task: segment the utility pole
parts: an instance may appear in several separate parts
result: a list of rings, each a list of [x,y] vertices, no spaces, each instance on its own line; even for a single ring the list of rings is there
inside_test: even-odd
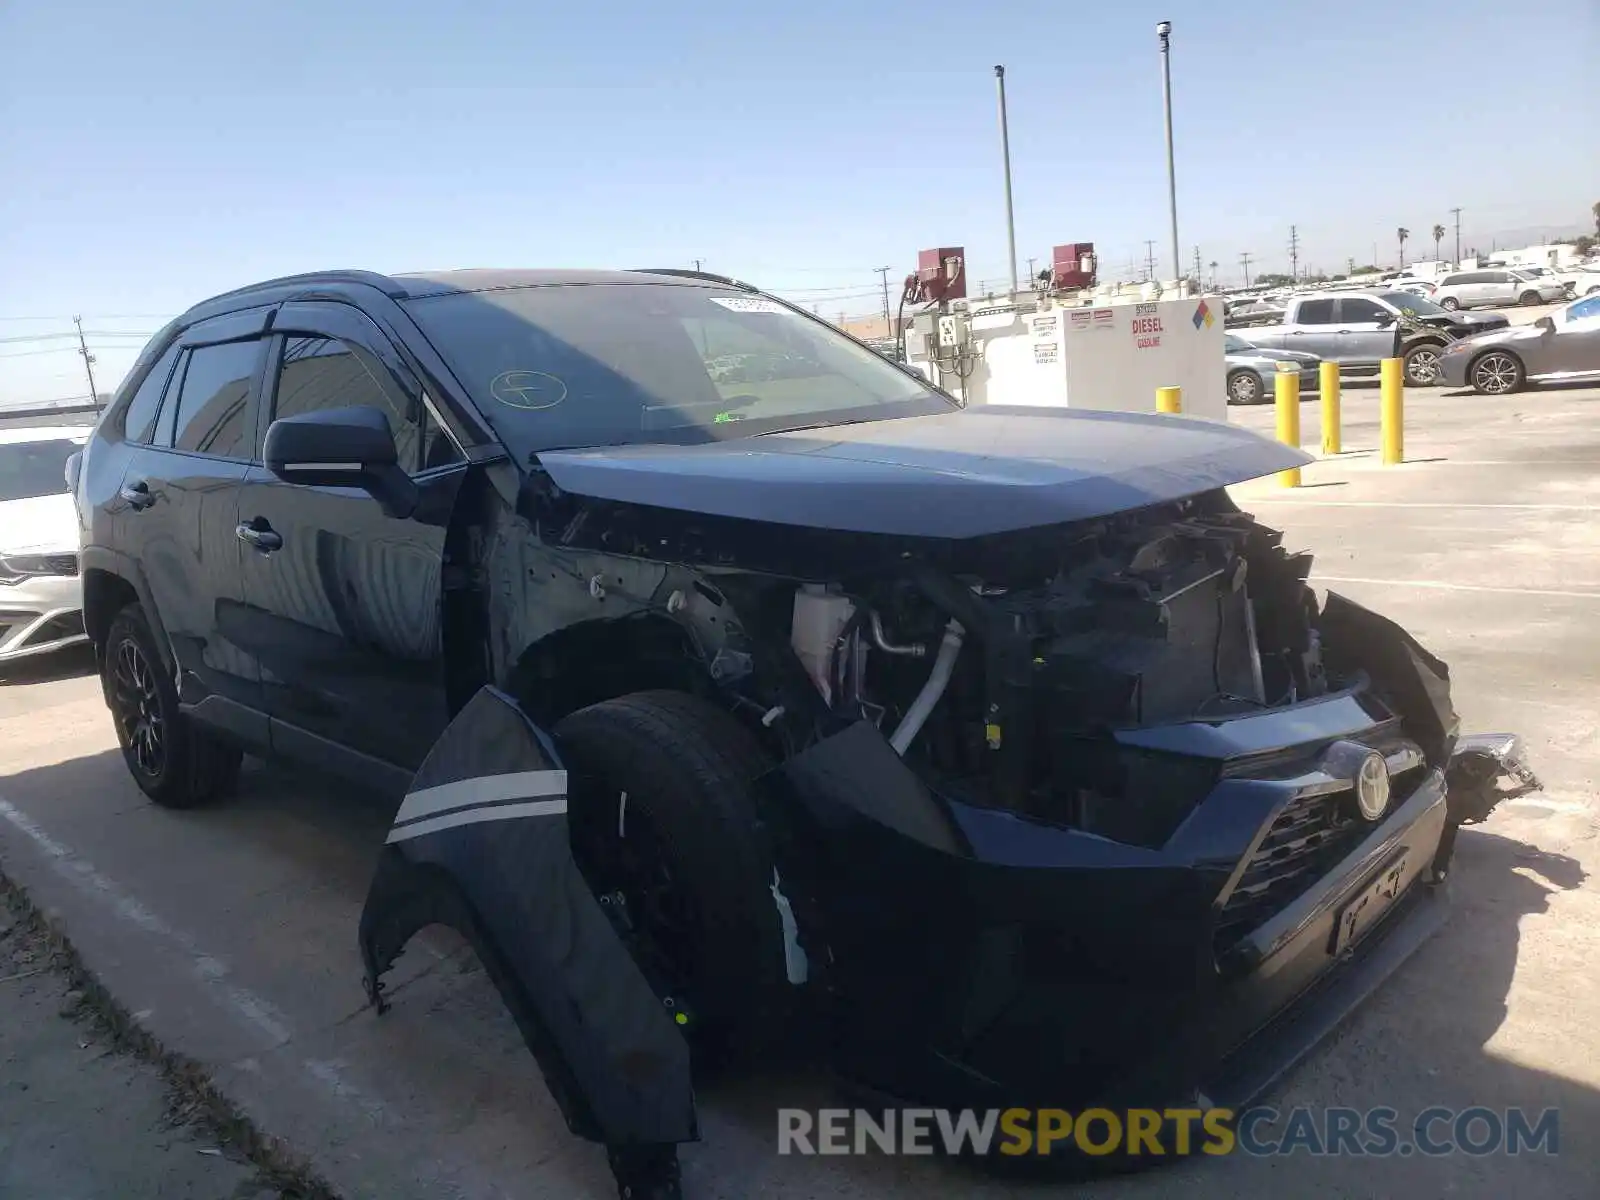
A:
[[[1354,274],[1354,257],[1347,257],[1347,274]]]
[[[891,267],[883,266],[874,270],[880,274],[883,296],[883,308],[885,323],[885,337],[892,337],[896,335],[892,325],[887,275]]]
[[[1163,76],[1163,101],[1164,107],[1172,257],[1174,278],[1181,278],[1181,268],[1176,201],[1170,66],[1170,48],[1169,41],[1172,27],[1169,21],[1161,21],[1157,27]]]
[[[1219,263],[1215,260],[1211,260],[1209,264],[1211,275],[1211,287],[1215,291],[1220,289],[1220,283],[1218,271]]]
[[[1455,258],[1453,264],[1455,268],[1459,269],[1461,261],[1461,244],[1460,240],[1461,230],[1461,208],[1457,207],[1450,210],[1454,217],[1455,249]]]
[[[994,68],[997,83],[999,124],[1004,172],[1004,188],[1008,244],[1008,266],[1012,294],[1018,292],[1017,263],[1015,240],[1011,167],[1009,151],[1009,139],[1005,89],[1005,67],[997,64]]]
[[[1298,268],[1298,249],[1299,241],[1297,233],[1297,226],[1291,224],[1289,248],[1291,258],[1291,279],[1297,281],[1299,277]]]
[[[1155,277],[1155,270],[1153,249],[1154,241],[1147,239],[1146,242],[1147,249],[1146,264],[1146,282],[1154,281]]]
[[[1242,252],[1240,256],[1244,274],[1244,286],[1247,290],[1250,286],[1249,279],[1249,264],[1251,256],[1249,252]]]
[[[697,258],[693,260],[694,262],[694,269],[698,272],[702,270],[702,259]]]
[[[1194,248],[1194,275],[1197,289],[1203,290],[1204,285],[1200,249],[1197,244]]]
[[[100,401],[91,365],[96,361],[95,356],[88,349],[83,333],[81,316],[75,316],[73,320],[76,327],[80,346],[79,351],[84,361],[88,384],[91,403],[98,408]]]
[[[1036,284],[1037,280],[1035,269],[1035,265],[1037,260],[1034,256],[1027,259],[1028,265],[1028,278],[1031,290]]]

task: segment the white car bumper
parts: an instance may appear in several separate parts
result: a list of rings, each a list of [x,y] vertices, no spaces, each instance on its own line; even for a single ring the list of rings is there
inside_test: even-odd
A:
[[[81,576],[39,575],[25,577],[13,584],[0,584],[0,662],[47,652],[87,640],[82,618],[83,594]]]

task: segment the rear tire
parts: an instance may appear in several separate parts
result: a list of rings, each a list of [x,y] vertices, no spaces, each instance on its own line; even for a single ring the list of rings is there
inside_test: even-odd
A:
[[[1525,307],[1536,306],[1542,303],[1542,299],[1538,293],[1530,291],[1522,294],[1519,299],[1519,303]]]
[[[102,658],[102,687],[113,716],[123,757],[136,783],[155,804],[174,809],[194,808],[222,797],[234,788],[242,761],[242,750],[217,739],[180,711],[175,683],[164,666],[143,608],[133,602],[117,612],[109,625]]]
[[[1520,390],[1525,385],[1525,369],[1520,359],[1510,352],[1494,349],[1479,356],[1469,367],[1467,378],[1474,390],[1485,395],[1506,395]]]
[[[768,836],[752,797],[750,783],[772,765],[750,733],[727,713],[688,694],[654,690],[602,702],[566,716],[553,730],[569,770],[569,817],[575,856],[595,893],[611,904],[620,895],[632,935],[631,951],[659,993],[683,1009],[685,1032],[702,1064],[749,1060],[771,1048],[793,993],[786,971],[784,928],[773,893],[775,874]]]
[[[1227,377],[1227,395],[1229,404],[1250,405],[1261,403],[1265,392],[1265,388],[1260,377],[1256,372],[1244,369],[1232,371]]]
[[[1449,311],[1455,311],[1459,310],[1461,306],[1459,300],[1453,297],[1447,297],[1439,302],[1441,307]]]

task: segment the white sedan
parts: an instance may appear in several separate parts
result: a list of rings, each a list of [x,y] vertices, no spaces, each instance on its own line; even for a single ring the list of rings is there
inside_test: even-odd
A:
[[[81,427],[0,428],[0,663],[49,652],[86,640],[82,614],[82,582],[79,574],[78,523],[65,472],[68,458],[82,448],[91,430]]]

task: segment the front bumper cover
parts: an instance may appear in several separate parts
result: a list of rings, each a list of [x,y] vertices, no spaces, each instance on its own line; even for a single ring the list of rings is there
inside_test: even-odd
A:
[[[46,653],[88,640],[82,622],[82,579],[76,576],[58,575],[28,576],[13,584],[0,584],[0,662]]]

